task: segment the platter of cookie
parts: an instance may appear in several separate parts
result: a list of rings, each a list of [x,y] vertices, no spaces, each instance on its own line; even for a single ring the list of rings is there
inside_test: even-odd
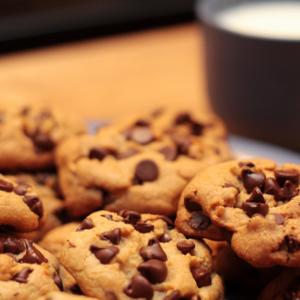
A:
[[[66,114],[43,104],[0,101],[0,108],[0,300],[17,300],[96,300],[219,300],[226,299],[295,300],[300,298],[300,167],[296,154],[237,138],[229,138],[222,122],[215,115],[194,111],[179,111],[168,108],[158,109],[147,114],[127,116],[102,128],[90,130],[79,117]]]

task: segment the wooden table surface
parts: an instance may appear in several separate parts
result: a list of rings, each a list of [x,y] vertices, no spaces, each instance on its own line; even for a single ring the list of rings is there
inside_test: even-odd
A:
[[[17,96],[35,98],[42,98],[68,111],[73,111],[87,118],[114,118],[132,112],[146,112],[150,109],[160,106],[169,105],[175,107],[187,107],[193,109],[197,107],[206,108],[206,100],[204,82],[201,32],[195,24],[185,24],[141,32],[105,38],[100,38],[46,48],[7,55],[0,57],[0,97],[7,97]]]

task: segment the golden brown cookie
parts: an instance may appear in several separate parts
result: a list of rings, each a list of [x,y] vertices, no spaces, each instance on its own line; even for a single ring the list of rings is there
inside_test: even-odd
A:
[[[106,211],[99,211],[88,216],[69,236],[60,258],[61,262],[77,281],[84,294],[101,299],[117,299],[121,300],[140,299],[168,300],[173,299],[200,299],[204,300],[223,299],[223,288],[221,278],[212,271],[212,263],[210,254],[206,245],[196,240],[189,240],[174,229],[170,228],[171,224],[169,220],[162,216],[146,214],[142,215],[132,211],[123,211],[120,215]]]
[[[184,191],[180,202],[178,216],[176,224],[180,230],[190,236],[206,236],[211,226],[219,228],[228,233],[223,236],[215,235],[212,230],[210,238],[230,240],[232,249],[244,260],[256,267],[269,267],[277,265],[295,267],[300,267],[300,223],[299,166],[290,164],[279,166],[272,161],[264,159],[251,159],[251,161],[241,161],[237,160],[220,164],[209,168],[197,175],[188,185]]]
[[[96,298],[92,298],[80,295],[75,295],[67,293],[59,292],[52,292],[44,296],[37,299],[35,300],[97,300]],[[107,299],[102,299],[105,300]]]
[[[46,106],[38,102],[33,102],[6,100],[0,100],[0,141],[1,145],[0,152],[0,170],[34,170],[52,167],[54,162],[54,151],[58,144],[68,137],[84,132],[84,128],[81,122],[74,117],[62,113],[56,110]]]
[[[115,211],[130,209],[145,213],[152,213],[168,215],[175,214],[180,194],[187,182],[194,176],[196,172],[210,165],[227,159],[230,155],[226,140],[225,131],[221,123],[212,116],[200,116],[196,113],[194,114],[166,111],[160,114],[129,118],[116,123],[103,129],[95,136],[86,136],[70,139],[59,148],[57,155],[57,161],[60,183],[66,202],[67,208],[73,216],[82,216],[100,208]]]

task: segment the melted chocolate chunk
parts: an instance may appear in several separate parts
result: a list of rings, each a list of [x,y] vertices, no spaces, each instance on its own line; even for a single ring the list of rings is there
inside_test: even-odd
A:
[[[183,112],[179,114],[178,114],[175,119],[174,123],[176,124],[174,125],[180,125],[187,124],[192,122],[192,118],[190,114],[187,112]]]
[[[284,184],[284,185],[279,191],[276,195],[275,193],[275,199],[278,201],[288,201],[294,197],[298,195],[299,191],[299,190],[291,181],[287,180]]]
[[[265,200],[261,191],[258,187],[255,187],[250,197],[247,201],[242,204],[242,208],[246,213],[249,217],[251,217],[256,214],[259,214],[263,216],[267,215],[268,211],[269,211],[269,207],[265,202]]]
[[[248,193],[251,193],[256,186],[262,190],[264,186],[265,179],[266,179],[265,175],[261,172],[254,172],[248,169],[244,169],[241,174],[243,183]]]
[[[0,241],[0,247],[1,253],[10,253],[18,255],[19,254],[25,250],[25,241],[26,240],[9,237]]]
[[[198,287],[200,288],[202,287],[211,285],[211,275],[210,270],[209,270],[201,265],[197,265],[195,266],[191,266],[191,272],[195,280]]]
[[[139,222],[141,218],[141,216],[138,212],[125,210],[121,210],[119,214],[124,218],[124,222],[127,223],[134,225],[137,224],[138,220]]]
[[[188,220],[188,224],[192,229],[197,230],[204,230],[208,228],[211,224],[211,220],[200,211],[195,211],[197,212],[193,212],[190,219]]]
[[[41,133],[37,133],[37,134],[30,136],[31,139],[34,145],[37,149],[38,151],[43,152],[47,152],[51,151],[55,148],[56,144],[55,143],[51,138],[51,137],[45,134]]]
[[[194,121],[193,121],[190,126],[191,128],[191,133],[196,136],[198,136],[202,135],[205,127],[204,125],[198,122]]]
[[[184,205],[186,209],[190,212],[198,211],[202,211],[202,209],[201,205],[196,202],[193,198],[189,197],[185,197],[184,201]]]
[[[299,172],[296,170],[291,169],[289,170],[281,169],[283,170],[278,169],[274,171],[276,180],[281,187],[284,186],[284,185],[286,181],[290,181],[292,183],[297,186],[299,185]]]
[[[268,178],[265,180],[264,191],[267,194],[274,195],[274,196],[279,194],[280,192],[280,187],[276,180],[273,178]]]
[[[144,262],[137,267],[138,271],[153,284],[160,283],[164,281],[166,279],[168,272],[167,268],[165,263],[160,260],[155,259],[151,259],[145,262]]]
[[[299,251],[300,249],[300,242],[296,240],[293,236],[288,235],[286,236],[285,236],[282,242],[279,247],[279,250],[286,251],[289,253],[293,253]]]
[[[59,289],[61,291],[65,290],[64,289],[64,286],[62,280],[57,272],[55,272],[54,277],[53,279],[56,285]]]
[[[152,299],[153,297],[154,292],[152,287],[148,280],[144,277],[140,275],[135,275],[131,280],[130,284],[126,287],[123,290],[126,295],[132,298],[141,298]]]
[[[43,215],[43,205],[41,201],[37,196],[29,195],[25,195],[23,198],[24,203],[29,207],[31,211],[38,215],[40,219]]]
[[[94,226],[93,222],[89,219],[84,219],[81,223],[76,230],[76,231],[80,231],[87,230],[94,228]]]
[[[172,146],[168,146],[161,148],[159,151],[160,153],[164,155],[165,159],[169,161],[174,161],[176,160],[178,155],[177,150],[177,148]]]
[[[19,260],[21,263],[36,264],[38,264],[47,263],[48,261],[40,251],[33,245],[32,241],[24,240],[25,249],[25,253],[23,257]]]
[[[109,240],[112,244],[117,245],[120,243],[121,239],[121,229],[117,228],[110,231],[106,232],[105,232],[100,235],[101,239],[105,240]]]
[[[152,182],[158,179],[159,175],[159,169],[157,165],[154,161],[150,160],[143,160],[138,163],[136,167],[134,178],[137,183],[142,184],[145,182]]]
[[[33,271],[33,270],[29,268],[25,268],[18,273],[13,276],[12,280],[15,281],[19,283],[26,283],[28,282],[28,278],[29,276]]]
[[[105,248],[100,248],[95,246],[91,246],[90,249],[90,250],[102,264],[109,264],[114,257],[119,253],[119,248],[112,246]]]
[[[162,219],[167,225],[169,230],[170,229],[173,229],[174,227],[174,223],[169,217],[165,216],[161,216],[158,218]]]
[[[154,230],[154,226],[151,224],[144,222],[139,222],[134,226],[135,228],[135,229],[141,233],[148,233]]]
[[[79,295],[83,295],[83,293],[80,288],[78,284],[75,284],[71,286],[70,291],[74,294]]]
[[[153,259],[157,259],[162,261],[166,261],[167,260],[167,256],[166,254],[160,245],[158,241],[154,242],[151,240],[148,242],[151,244],[146,247],[141,248],[140,253],[140,254],[145,261]]]
[[[0,180],[0,190],[3,191],[8,192],[12,192],[14,187],[13,184],[5,180],[1,179]]]
[[[177,243],[177,249],[185,255],[188,253],[191,253],[195,248],[195,243],[193,241],[189,240],[184,240]]]

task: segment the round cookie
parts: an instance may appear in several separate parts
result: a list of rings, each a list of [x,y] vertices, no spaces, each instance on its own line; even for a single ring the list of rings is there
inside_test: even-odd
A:
[[[79,295],[75,295],[61,292],[52,292],[44,296],[37,299],[35,300],[97,300],[96,298],[92,298],[84,296]],[[105,300],[104,298],[103,300]]]
[[[286,269],[283,273],[267,285],[257,300],[296,300],[300,299],[300,269]]]
[[[0,101],[0,141],[1,145],[0,152],[0,170],[34,170],[52,167],[54,163],[54,151],[57,145],[63,141],[67,137],[84,132],[84,127],[82,123],[73,116],[68,116],[39,102],[15,101],[10,99]]]
[[[40,240],[47,232],[60,225],[61,225],[61,222],[57,215],[57,213],[63,209],[64,205],[62,199],[58,199],[59,195],[57,191],[57,181],[55,175],[44,173],[39,173],[34,175],[24,174],[20,174],[13,176],[9,176],[7,177],[15,181],[18,185],[23,187],[24,189],[30,186],[34,188],[35,191],[43,203],[44,212],[39,229],[35,231],[28,233],[22,235],[22,237],[29,238],[36,241]]]
[[[272,161],[264,159],[251,159],[251,161],[232,161],[213,166],[198,174],[188,185],[184,191],[180,201],[177,222],[177,227],[185,233],[186,229],[182,224],[194,225],[193,218],[198,215],[199,230],[194,226],[195,235],[201,236],[203,230],[205,237],[210,225],[216,226],[227,232],[222,238],[230,240],[232,249],[244,260],[256,267],[269,267],[277,265],[295,267],[300,267],[300,218],[299,172],[300,166],[289,164],[278,166]],[[210,237],[221,240],[222,236],[215,236]],[[187,215],[188,206],[190,210]]]
[[[174,299],[200,299],[204,300],[223,299],[223,288],[221,278],[212,271],[212,263],[209,251],[203,243],[195,240],[188,240],[181,234],[174,229],[170,229],[171,222],[164,217],[147,214],[141,215],[132,211],[124,211],[119,214],[106,211],[99,211],[88,216],[79,226],[76,231],[70,234],[61,256],[60,261],[75,278],[84,294],[101,299],[116,299],[120,300],[139,299],[169,300]]]
[[[31,186],[18,183],[15,179],[4,176],[0,174],[0,205],[1,209],[0,214],[0,230],[4,231],[29,232],[38,229],[41,223],[44,212],[43,204],[37,192]]]
[[[179,197],[186,183],[194,176],[196,172],[211,164],[228,159],[229,152],[225,137],[225,131],[221,124],[212,117],[197,118],[185,113],[166,112],[160,115],[130,118],[103,129],[95,136],[84,136],[68,140],[59,149],[57,155],[57,163],[59,170],[60,185],[66,201],[67,208],[73,216],[82,216],[101,208],[114,211],[119,211],[123,209],[130,209],[145,213],[149,213],[169,215],[175,214]]]
[[[54,256],[28,240],[9,237],[0,237],[0,299],[11,300],[22,300],[35,299],[52,291],[58,291],[63,290],[63,283],[60,274],[60,266]]]
[[[60,257],[61,252],[70,233],[74,231],[78,227],[79,223],[72,222],[74,223],[68,223],[58,227],[48,232],[39,243],[40,246],[45,249],[51,253],[57,258],[59,259]]]

